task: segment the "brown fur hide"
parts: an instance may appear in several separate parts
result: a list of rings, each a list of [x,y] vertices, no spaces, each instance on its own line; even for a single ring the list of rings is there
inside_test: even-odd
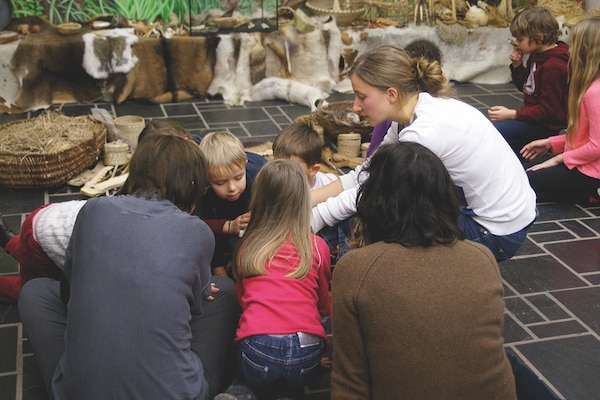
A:
[[[21,41],[11,60],[10,69],[19,81],[21,86],[14,105],[21,109],[26,110],[46,107],[52,103],[67,102],[81,102],[94,101],[102,96],[101,82],[95,80],[86,73],[82,66],[83,50],[83,42],[80,34],[69,36],[60,35],[53,29],[45,27],[39,34],[31,34]]]
[[[174,37],[170,39],[140,39],[138,43],[134,45],[133,52],[139,61],[133,69],[126,74],[114,74],[108,78],[107,91],[117,105],[128,99],[137,99],[155,103],[161,103],[185,100],[194,97],[205,97],[209,86],[212,79],[216,56],[216,48],[220,39],[214,37]]]

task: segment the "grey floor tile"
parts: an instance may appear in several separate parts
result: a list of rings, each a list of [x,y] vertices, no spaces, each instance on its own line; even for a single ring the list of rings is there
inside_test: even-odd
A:
[[[600,238],[590,238],[582,240],[547,244],[546,249],[550,251],[557,257],[577,272],[593,272],[600,271]]]
[[[600,335],[600,318],[598,310],[600,310],[600,287],[587,287],[578,289],[558,291],[553,292],[552,295],[563,305],[569,310],[579,319],[597,334]],[[598,360],[600,365],[600,357]]]
[[[513,259],[505,261],[500,264],[501,275],[505,281],[521,294],[525,294],[586,286],[586,283],[550,256],[540,256],[520,259]]]
[[[562,395],[564,399],[573,400],[588,400],[597,399],[600,392],[600,361],[600,340],[590,335],[583,336],[515,345],[516,349],[524,355],[542,375],[548,379],[551,383]]]

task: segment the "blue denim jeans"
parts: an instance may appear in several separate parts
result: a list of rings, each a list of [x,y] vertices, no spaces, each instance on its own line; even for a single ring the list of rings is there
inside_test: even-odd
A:
[[[313,372],[319,367],[325,343],[323,339],[319,339],[315,343],[307,345],[301,345],[297,334],[283,336],[263,335],[256,335],[241,340],[238,344],[239,353],[238,362],[240,379],[235,379],[233,385],[237,386],[241,384],[251,387],[258,399],[265,399],[281,397],[301,397],[304,386],[308,381]]]
[[[550,129],[542,125],[543,124],[529,121],[517,120],[504,120],[502,121],[494,122],[494,126],[502,135],[517,155],[524,146],[534,140],[545,138],[558,134],[559,131],[555,129]]]
[[[498,262],[512,258],[524,242],[529,228],[534,222],[519,231],[512,234],[501,236],[493,235],[484,227],[479,224],[467,213],[461,212],[459,216],[459,225],[465,234],[466,239],[482,244],[489,248]]]
[[[336,262],[342,256],[352,249],[347,243],[347,240],[351,239],[352,235],[352,230],[354,223],[354,216],[340,222],[332,227],[327,226],[318,232],[318,235],[324,239],[332,253],[339,246],[338,252],[336,258]]]

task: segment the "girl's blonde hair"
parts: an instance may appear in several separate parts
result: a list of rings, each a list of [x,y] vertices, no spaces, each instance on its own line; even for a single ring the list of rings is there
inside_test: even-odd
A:
[[[201,141],[199,145],[205,156],[208,163],[209,173],[220,172],[230,173],[239,168],[245,168],[247,159],[243,144],[240,139],[231,133],[226,131],[219,131],[207,134]]]
[[[569,65],[570,77],[568,99],[568,112],[567,143],[572,146],[572,140],[579,126],[580,107],[582,98],[585,93],[595,79],[599,78],[600,70],[600,17],[587,18],[582,20],[573,27],[570,32],[570,55],[568,63]]]
[[[443,97],[447,98],[455,96],[455,91],[449,84],[447,78],[443,75],[441,66],[438,61],[429,60],[422,56],[413,58],[403,49],[388,45],[382,45],[364,53],[359,57],[350,71],[351,76],[355,74],[366,83],[384,92],[389,88],[395,88],[403,96],[421,92],[426,92],[435,97]]]
[[[238,243],[233,256],[234,264],[233,271],[235,279],[239,281],[244,278],[268,274],[266,266],[285,242],[289,240],[296,248],[299,261],[296,267],[285,276],[302,280],[309,272],[312,265],[312,243],[310,193],[307,178],[297,162],[282,159],[270,161],[264,165],[257,175],[253,184],[250,205],[251,218],[244,235]]]

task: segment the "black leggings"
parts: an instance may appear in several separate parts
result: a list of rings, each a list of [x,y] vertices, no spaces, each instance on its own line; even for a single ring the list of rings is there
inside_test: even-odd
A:
[[[596,191],[600,186],[600,179],[596,179],[588,176],[580,172],[577,168],[569,169],[563,164],[557,166],[534,171],[527,172],[530,183],[537,195],[537,202],[588,203],[590,195],[598,195]],[[527,166],[528,167],[538,163],[534,163]]]

